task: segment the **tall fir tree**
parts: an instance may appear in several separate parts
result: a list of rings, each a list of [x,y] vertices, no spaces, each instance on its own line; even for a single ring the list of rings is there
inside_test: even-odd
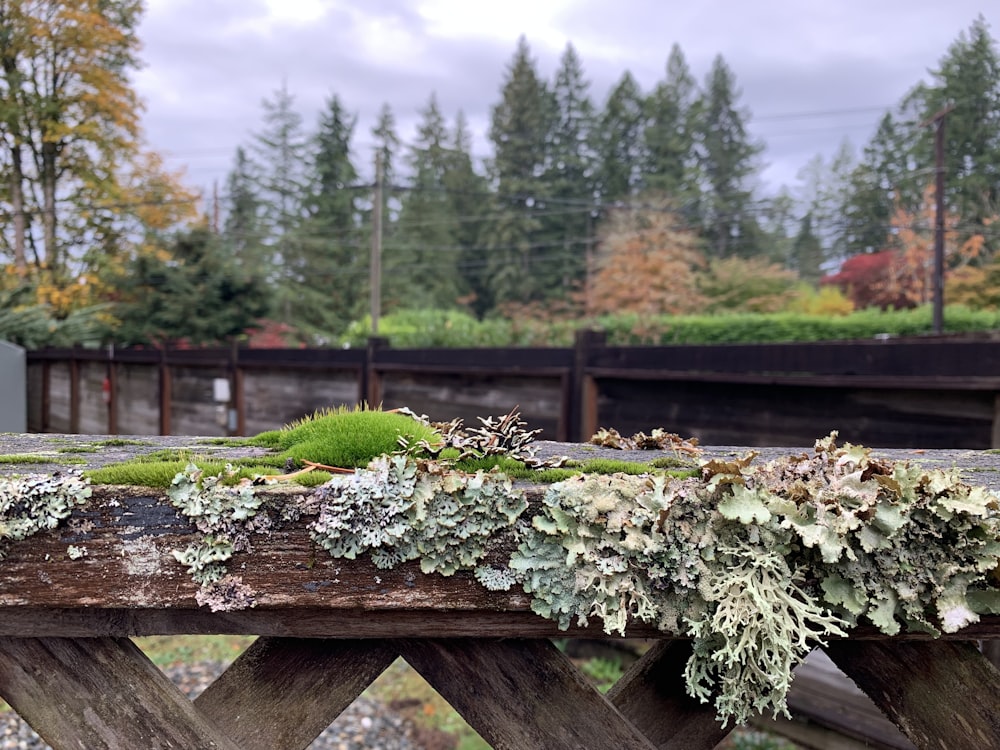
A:
[[[951,45],[937,68],[931,70],[932,84],[917,89],[925,121],[948,107],[952,108],[943,122],[945,142],[946,196],[947,207],[960,217],[961,227],[959,234],[962,241],[977,232],[989,238],[990,251],[1000,250],[1000,222],[994,221],[1000,214],[1000,50],[981,14]],[[920,163],[933,164],[934,127],[922,129],[917,152]]]
[[[251,147],[259,180],[262,222],[266,234],[263,242],[268,249],[265,272],[273,285],[275,320],[294,328],[298,319],[307,311],[311,301],[307,301],[305,291],[313,279],[296,232],[304,215],[308,188],[307,157],[308,139],[301,116],[294,107],[294,98],[285,83],[262,102],[264,126],[254,135]]]
[[[540,178],[540,188],[544,193],[544,205],[547,210],[542,229],[547,244],[551,245],[553,262],[558,264],[562,273],[561,290],[567,292],[582,283],[586,270],[586,262],[591,240],[592,213],[596,206],[596,158],[593,150],[594,110],[580,57],[571,44],[567,46],[561,58],[552,89],[554,110],[549,137],[545,171]]]
[[[685,203],[694,198],[694,156],[692,127],[698,88],[679,45],[673,44],[667,63],[665,79],[658,84],[645,101],[646,113],[644,135],[646,149],[643,180],[645,188],[669,196],[683,211]]]
[[[888,111],[880,121],[875,134],[863,150],[860,161],[851,173],[842,209],[843,223],[839,243],[848,255],[877,252],[886,248],[891,241],[891,220],[897,206],[906,207],[910,204],[915,172],[911,159],[913,146],[912,129]]]
[[[597,191],[603,203],[627,200],[638,192],[642,183],[642,173],[646,158],[644,108],[644,102],[640,87],[630,72],[626,71],[611,91],[599,116],[593,140],[597,161]]]
[[[225,207],[225,216],[221,231],[224,244],[239,262],[248,264],[266,271],[266,263],[265,249],[262,244],[263,236],[261,213],[261,199],[257,189],[258,177],[254,165],[248,156],[245,148],[241,146],[236,149],[233,166],[226,178],[224,203]]]
[[[547,141],[553,109],[551,96],[539,74],[525,37],[521,37],[501,90],[501,101],[493,107],[489,135],[494,147],[494,157],[490,165],[490,177],[495,193],[495,215],[488,232],[485,245],[487,278],[484,286],[489,295],[488,308],[507,302],[528,302],[544,300],[553,287],[551,279],[560,277],[560,268],[552,259],[552,247],[544,242],[542,218],[545,212],[538,198],[538,179],[544,172],[547,162],[548,146]]]
[[[358,315],[363,302],[368,260],[366,244],[359,225],[359,196],[358,173],[351,156],[351,145],[356,117],[348,112],[337,95],[331,95],[326,101],[310,144],[311,173],[305,206],[306,214],[296,233],[297,244],[310,269],[309,293],[313,304],[304,309],[296,322],[298,327],[309,332],[314,339],[330,340]]]
[[[403,199],[398,229],[392,243],[386,247],[384,265],[386,271],[383,289],[384,306],[387,311],[402,308],[453,308],[462,292],[459,265],[461,250],[456,235],[457,219],[454,202],[448,190],[447,176],[454,162],[449,143],[450,135],[438,105],[436,95],[432,94],[418,126],[416,140],[409,149],[407,159],[411,180]]]
[[[450,200],[455,218],[453,232],[457,245],[461,247],[458,266],[462,282],[463,297],[459,301],[479,314],[485,312],[486,302],[490,297],[487,287],[487,278],[483,272],[485,261],[481,248],[486,238],[487,214],[489,210],[489,186],[486,177],[476,171],[472,151],[472,137],[465,114],[460,110],[456,115],[448,157],[449,167],[443,179],[445,189]]]
[[[756,219],[750,182],[758,169],[757,158],[764,146],[753,140],[747,128],[750,113],[739,104],[741,93],[736,83],[735,74],[721,56],[716,56],[696,108],[694,135],[701,194],[700,217],[710,256],[722,258],[732,255],[748,257],[759,253],[761,234]]]
[[[802,219],[799,228],[792,245],[792,267],[798,274],[801,279],[814,284],[818,282],[823,274],[822,267],[824,256],[822,243],[813,231],[811,213],[806,213]]]

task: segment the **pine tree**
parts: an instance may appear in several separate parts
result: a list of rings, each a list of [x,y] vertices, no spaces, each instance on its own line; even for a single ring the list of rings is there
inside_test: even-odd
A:
[[[752,139],[747,129],[750,113],[739,105],[740,92],[736,84],[735,75],[721,56],[717,56],[708,75],[704,90],[698,103],[694,135],[701,186],[701,220],[710,255],[721,258],[731,255],[751,256],[759,252],[760,231],[755,218],[750,180],[757,171],[757,157],[764,147]]]
[[[646,159],[646,150],[644,136],[644,108],[643,99],[639,86],[630,72],[626,71],[610,93],[599,118],[593,140],[597,158],[597,188],[601,201],[605,203],[625,200],[637,193],[641,186],[643,165]]]
[[[558,264],[552,261],[552,248],[544,242],[542,219],[544,212],[537,195],[538,179],[546,167],[547,141],[552,115],[552,98],[538,72],[525,38],[521,37],[501,91],[502,100],[493,108],[489,136],[494,145],[494,158],[490,166],[490,178],[495,190],[495,214],[486,239],[486,268],[488,275],[485,286],[489,296],[489,308],[501,303],[541,301],[552,288],[551,278],[560,276]]]
[[[669,196],[683,206],[686,200],[692,198],[693,183],[693,147],[692,122],[694,105],[697,94],[697,87],[680,46],[674,43],[668,59],[665,79],[657,85],[645,102],[646,117],[644,131],[646,150],[643,180],[646,188]]]

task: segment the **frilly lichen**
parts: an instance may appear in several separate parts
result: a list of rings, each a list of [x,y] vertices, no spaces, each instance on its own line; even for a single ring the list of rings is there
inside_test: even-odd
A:
[[[309,526],[312,537],[333,556],[351,559],[367,552],[378,568],[390,568],[404,561],[419,559],[422,571],[450,575],[463,568],[475,568],[485,554],[488,542],[500,531],[511,527],[527,506],[523,493],[513,487],[510,479],[499,473],[478,472],[467,474],[450,470],[447,465],[432,461],[419,461],[409,456],[396,454],[375,459],[367,468],[346,476],[336,477],[316,490],[308,502],[319,514]]]
[[[693,653],[685,672],[689,694],[704,701],[713,700],[721,720],[742,723],[759,711],[783,712],[793,669],[814,646],[865,622],[892,636],[903,628],[952,633],[977,620],[979,612],[998,605],[1000,594],[986,580],[1000,560],[1000,499],[963,482],[958,473],[881,460],[860,446],[836,447],[835,434],[817,442],[813,452],[755,465],[753,452],[737,459],[703,461],[700,476],[678,479],[663,475],[580,475],[550,486],[530,522],[523,516],[527,506],[524,494],[499,472],[462,473],[443,462],[400,454],[383,456],[351,475],[336,477],[284,512],[287,517],[304,515],[313,539],[335,557],[352,559],[367,553],[380,569],[419,559],[422,571],[449,575],[466,568],[489,590],[506,590],[519,584],[532,596],[532,610],[566,628],[598,617],[607,633],[625,634],[629,623],[640,622],[693,639]],[[192,473],[177,478],[170,498],[206,535],[201,542],[175,554],[209,591],[201,600],[224,609],[252,603],[253,595],[225,570],[227,557],[249,545],[249,534],[267,528],[268,520],[255,520],[261,505],[251,486],[230,488]]]
[[[700,478],[671,481],[654,477],[581,477],[553,485],[510,561],[539,614],[557,619],[561,627],[600,616],[608,633],[624,633],[629,620],[641,621],[694,638],[694,652],[686,671],[689,694],[707,701],[713,694],[720,718],[743,722],[759,710],[786,711],[785,696],[795,667],[812,647],[864,620],[892,635],[902,628],[953,632],[979,619],[975,608],[987,599],[986,576],[1000,560],[1000,500],[961,481],[957,471],[925,471],[913,465],[876,460],[868,449],[856,446],[836,447],[834,434],[816,444],[815,452],[754,466],[753,452],[739,459],[705,461]]]
[[[226,474],[206,475],[192,463],[186,471],[176,475],[167,493],[171,504],[190,520],[203,535],[198,541],[172,553],[176,560],[188,568],[194,581],[201,585],[196,597],[200,604],[209,606],[213,611],[251,607],[255,602],[254,593],[237,578],[228,574],[226,563],[235,553],[251,551],[251,535],[269,530],[274,525],[269,514],[259,512],[265,500],[246,479],[232,486],[225,484]]]
[[[10,543],[22,540],[44,530],[56,528],[62,520],[67,519],[75,508],[84,505],[91,495],[90,483],[77,472],[69,471],[50,474],[36,474],[0,477],[0,560],[6,556]]]

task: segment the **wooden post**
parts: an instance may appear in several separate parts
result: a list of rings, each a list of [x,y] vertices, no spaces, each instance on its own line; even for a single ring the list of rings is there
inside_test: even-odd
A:
[[[372,219],[372,238],[370,264],[370,298],[371,336],[377,336],[381,306],[381,271],[382,237],[383,187],[383,171],[382,154],[379,150],[376,154],[375,167],[375,176]]]
[[[568,658],[547,640],[495,639],[406,640],[401,643],[401,654],[466,720],[495,750],[575,750],[585,748],[614,748],[622,750],[653,750],[654,746],[606,699],[591,686]]]
[[[42,364],[41,389],[41,417],[40,432],[44,433],[49,431],[51,423],[51,364],[49,360],[45,360]]]
[[[576,332],[574,346],[574,360],[570,386],[573,420],[567,431],[570,440],[586,443],[597,430],[598,414],[598,392],[596,381],[587,372],[591,350],[606,345],[606,336],[603,332],[585,329]]]
[[[833,641],[824,649],[830,657],[904,734],[919,748],[1000,748],[1000,673],[970,642],[864,641]]]
[[[172,399],[171,391],[172,381],[171,371],[167,358],[166,350],[160,350],[159,377],[159,425],[160,435],[167,436],[171,434],[171,421]]]
[[[378,372],[376,359],[378,351],[388,346],[389,339],[373,336],[367,339],[365,364],[362,371],[361,394],[361,401],[372,408],[378,407],[382,402],[381,377]]]
[[[607,693],[607,697],[659,750],[713,750],[730,732],[731,728],[723,728],[716,716],[715,707],[700,702],[687,694],[683,676],[684,669],[692,651],[690,641],[661,641],[652,646],[619,680]]]
[[[0,694],[54,750],[85,748],[89,750],[114,750],[118,748],[189,748],[193,750],[237,750],[238,746],[223,734],[127,639],[100,638],[84,639],[62,638],[1,638],[0,643]]]
[[[69,432],[77,435],[80,431],[80,361],[75,357],[75,350],[70,356],[69,369],[70,377]]]
[[[109,435],[114,435],[118,434],[117,416],[117,363],[114,357],[114,349],[113,345],[109,345],[108,350],[108,358],[106,375],[107,381],[107,388],[104,392],[107,400],[107,431]]]

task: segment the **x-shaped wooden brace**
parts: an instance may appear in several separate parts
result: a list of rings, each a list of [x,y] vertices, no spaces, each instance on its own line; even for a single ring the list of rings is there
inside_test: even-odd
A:
[[[684,693],[681,672],[691,650],[687,642],[662,641],[647,652],[604,697],[593,689],[568,658],[546,640],[496,639],[346,640],[259,638],[193,703],[126,638],[0,638],[0,693],[53,748],[165,748],[237,750],[288,750],[306,747],[400,654],[497,750],[616,748],[709,750],[726,736],[711,707],[699,704]],[[834,643],[828,653],[919,747],[1000,747],[999,673],[967,643],[861,642]]]

